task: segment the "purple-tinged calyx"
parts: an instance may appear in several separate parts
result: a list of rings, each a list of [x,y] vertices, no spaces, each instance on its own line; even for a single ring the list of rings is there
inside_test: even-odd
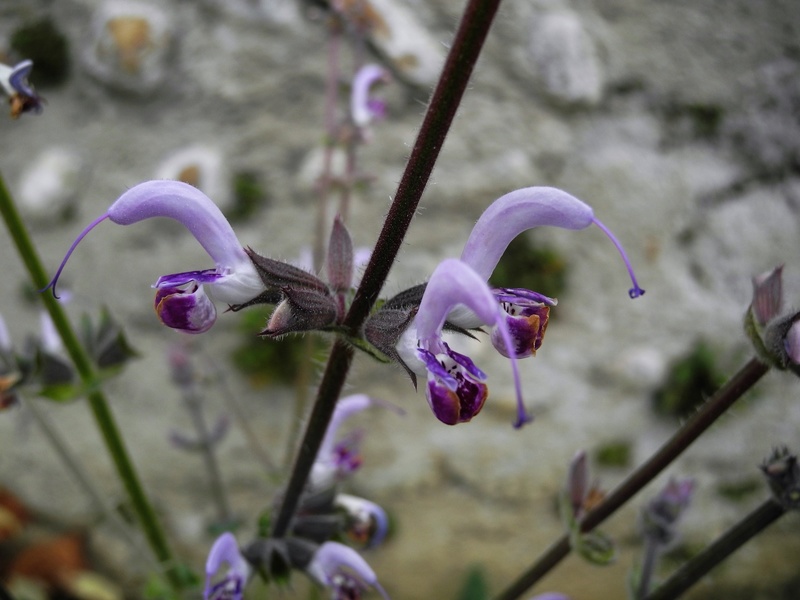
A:
[[[211,300],[196,289],[207,285],[209,295],[216,300],[232,304],[247,302],[264,291],[265,287],[251,261],[239,242],[229,223],[217,206],[198,189],[179,181],[158,180],[141,183],[121,195],[109,208],[107,212],[90,223],[79,235],[68,250],[55,276],[44,290],[52,288],[54,295],[57,282],[70,256],[82,239],[96,226],[106,219],[120,225],[129,225],[154,217],[165,217],[178,221],[186,227],[215,262],[215,268],[164,275],[157,280],[153,287],[170,291],[157,296],[157,307],[169,295],[184,290],[181,295],[198,294],[193,305],[188,299],[181,301],[192,314],[179,315],[177,309],[170,311],[169,301],[158,314],[164,322],[190,322],[190,328],[207,330],[212,324],[200,318],[213,318],[207,304]]]
[[[214,543],[208,556],[206,564],[206,578],[203,599],[208,600],[242,600],[244,589],[251,570],[249,565],[239,550],[235,537],[231,533],[225,532]],[[217,575],[224,563],[228,566],[226,570],[219,579]]]
[[[0,86],[9,97],[11,106],[11,118],[17,118],[23,113],[32,111],[36,113],[41,113],[43,100],[35,91],[27,80],[34,63],[30,60],[24,60],[13,67],[0,63]]]
[[[443,422],[452,425],[470,420],[481,410],[488,394],[488,389],[484,383],[485,376],[469,358],[450,349],[442,339],[442,332],[449,315],[457,306],[464,306],[483,324],[497,327],[511,361],[517,401],[518,414],[514,425],[518,428],[530,420],[523,403],[513,344],[504,315],[484,278],[462,260],[447,259],[437,266],[426,286],[414,320],[397,344],[397,354],[411,370],[428,375],[427,398],[435,415]]]
[[[345,526],[345,531],[350,538],[367,548],[371,548],[380,544],[387,534],[389,525],[388,518],[385,512],[378,504],[359,497],[346,494],[337,494],[334,499],[334,504],[345,512],[347,519]]]
[[[387,70],[377,64],[368,64],[360,67],[353,80],[351,95],[351,117],[354,124],[360,128],[364,128],[376,120],[384,118],[386,113],[386,106],[383,101],[370,97],[370,91],[373,85],[380,83],[387,83],[391,81],[391,76]]]
[[[376,575],[366,561],[355,550],[339,543],[330,541],[322,544],[318,549],[306,569],[307,574],[314,580],[331,590],[333,600],[346,600],[360,598],[364,591],[371,587],[378,591],[385,600],[389,600],[389,597],[379,583]]]
[[[498,199],[487,208],[476,223],[461,255],[461,259],[472,267],[484,280],[488,280],[510,242],[524,231],[539,226],[550,226],[579,231],[595,224],[606,234],[618,250],[624,261],[633,285],[629,292],[630,297],[635,298],[644,294],[644,290],[639,287],[630,262],[621,244],[609,229],[594,216],[592,208],[580,200],[561,190],[549,187],[528,187],[511,192]]]
[[[753,295],[751,305],[751,309],[757,324],[763,326],[776,317],[780,315],[783,305],[782,274],[783,264],[774,269],[753,278]]]

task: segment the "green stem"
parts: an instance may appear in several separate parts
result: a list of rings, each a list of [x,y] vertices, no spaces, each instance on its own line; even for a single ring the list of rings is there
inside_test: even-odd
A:
[[[636,494],[684,451],[746,392],[751,388],[769,371],[769,367],[754,357],[745,365],[702,406],[652,457],[633,472],[607,497],[581,520],[581,531],[588,532],[597,527]],[[505,590],[497,596],[495,600],[514,600],[522,595],[568,555],[571,549],[568,536],[564,535],[556,542],[525,572]]]
[[[344,322],[345,327],[352,332],[358,332],[368,316],[384,284],[414,215],[482,48],[501,0],[469,0],[405,169],[369,263]],[[328,362],[286,491],[273,526],[272,536],[281,537],[286,535],[345,381],[353,358],[353,348],[338,339],[333,346]]]
[[[709,547],[686,563],[652,593],[645,600],[671,600],[678,597],[712,569],[752,538],[785,514],[784,508],[773,499],[769,499],[757,508],[744,519],[729,530]]]
[[[160,563],[171,586],[179,592],[183,587],[183,582],[161,526],[139,480],[107,401],[100,387],[99,381],[90,357],[80,342],[62,307],[51,293],[40,295],[87,392],[87,398],[94,419],[142,527],[151,549]],[[0,210],[16,247],[35,287],[40,290],[48,284],[48,278],[25,226],[6,188],[4,180],[0,173]]]

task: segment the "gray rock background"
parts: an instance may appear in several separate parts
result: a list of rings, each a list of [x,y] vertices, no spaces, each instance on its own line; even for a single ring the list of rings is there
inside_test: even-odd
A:
[[[750,354],[739,323],[750,296],[750,277],[785,261],[787,302],[797,304],[800,278],[792,259],[800,255],[800,11],[794,1],[546,1],[504,3],[388,286],[387,295],[424,279],[442,257],[457,256],[474,220],[494,198],[527,185],[556,185],[587,201],[625,243],[647,296],[631,303],[624,269],[610,243],[597,230],[536,232],[569,261],[569,283],[540,354],[521,364],[526,397],[538,420],[520,432],[509,427],[514,404],[507,365],[486,343],[465,347],[490,376],[491,396],[482,414],[471,423],[451,429],[438,423],[400,371],[359,357],[348,389],[392,401],[407,410],[405,419],[377,410],[357,418],[366,429],[365,465],[350,488],[384,505],[397,520],[395,537],[368,558],[393,598],[453,598],[470,564],[481,563],[497,591],[545,549],[561,532],[553,502],[573,452],[620,439],[632,442],[635,464],[647,458],[676,427],[652,415],[649,398],[670,360],[685,353],[699,338],[711,341],[726,372],[733,372]],[[29,2],[6,0],[0,6],[0,51],[11,31],[27,18],[49,13],[70,39],[74,70],[66,86],[42,90],[48,101],[42,116],[0,121],[0,168],[13,195],[40,154],[54,147],[67,148],[78,161],[77,218],[65,224],[30,213],[34,239],[51,271],[80,229],[130,186],[153,177],[163,159],[186,145],[203,144],[222,149],[228,168],[258,170],[269,188],[270,205],[236,230],[241,242],[276,258],[293,258],[311,242],[314,222],[313,160],[322,138],[326,44],[323,24],[308,20],[287,0],[267,2],[168,2],[158,5],[172,24],[158,85],[147,94],[116,89],[94,76],[81,57],[89,44],[92,19],[104,6],[94,1]],[[199,458],[170,448],[167,432],[190,424],[168,375],[165,357],[177,334],[160,327],[152,312],[150,284],[161,274],[210,266],[201,248],[181,229],[154,222],[123,228],[106,223],[88,236],[70,261],[64,281],[76,296],[68,309],[76,315],[108,305],[143,355],[107,388],[133,458],[184,556],[200,569],[211,540],[202,529],[212,513]],[[696,501],[682,526],[690,543],[705,545],[762,500],[766,490],[735,504],[718,497],[715,485],[749,478],[774,444],[800,448],[798,384],[787,375],[771,373],[751,400],[731,412],[667,471],[698,480]],[[375,177],[370,189],[354,200],[351,230],[357,245],[373,244],[423,113],[430,87],[397,83],[383,89],[391,117],[375,127],[372,143],[360,153],[360,170]],[[35,506],[70,519],[87,519],[88,504],[22,410],[0,413],[0,480]],[[793,515],[780,521],[706,580],[688,597],[773,598],[798,569],[797,519]],[[606,526],[620,543],[619,563],[602,571],[570,558],[541,585],[580,598],[622,598],[627,569],[639,554],[635,522],[638,508],[667,481],[663,476]],[[260,437],[280,462],[295,417],[292,389],[253,389],[233,373],[228,378]],[[275,485],[250,457],[244,439],[235,429],[222,446],[223,467],[237,513],[250,518],[268,503]],[[84,404],[45,407],[111,499],[123,496]],[[38,314],[18,293],[26,275],[5,233],[0,238],[0,308],[16,341],[38,331]],[[419,43],[420,64],[436,63],[449,41],[462,7],[457,1],[395,1],[432,44]],[[225,315],[198,342],[223,365],[239,340],[233,315]],[[135,575],[141,568],[110,535],[109,554]],[[625,470],[599,470],[596,477],[609,489],[623,478]],[[214,388],[207,399],[210,414],[224,409]]]

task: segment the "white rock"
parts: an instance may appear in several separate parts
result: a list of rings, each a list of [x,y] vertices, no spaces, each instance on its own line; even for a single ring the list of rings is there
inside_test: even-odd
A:
[[[390,59],[394,67],[402,77],[415,84],[426,86],[435,84],[442,67],[446,48],[433,37],[418,19],[409,6],[395,0],[371,0],[372,5],[380,21],[372,30],[370,37],[380,51]]]
[[[155,5],[123,0],[112,0],[98,7],[93,17],[88,42],[82,53],[83,65],[89,73],[110,87],[143,95],[153,92],[165,78],[167,60],[173,37],[172,24],[167,14]]]
[[[299,3],[294,0],[204,0],[203,3],[214,9],[234,17],[248,21],[262,24],[280,26],[295,25],[301,22],[298,7]]]
[[[61,147],[52,147],[45,150],[32,160],[20,177],[17,193],[17,198],[22,212],[29,219],[46,222],[60,221],[75,204],[86,173],[85,161],[74,151]]]
[[[233,200],[231,186],[230,173],[224,160],[223,152],[217,147],[201,144],[196,144],[179,149],[166,157],[157,168],[155,175],[155,179],[166,179],[182,181],[200,189],[216,203],[223,211],[231,207]]]
[[[602,97],[604,78],[602,66],[599,58],[597,46],[575,12],[564,8],[550,11],[536,11],[530,27],[528,49],[531,65],[539,84],[544,92],[553,100],[563,105],[596,105]]]

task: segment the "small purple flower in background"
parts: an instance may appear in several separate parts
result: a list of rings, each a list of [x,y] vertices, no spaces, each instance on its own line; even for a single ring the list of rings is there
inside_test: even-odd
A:
[[[361,598],[363,593],[371,587],[378,591],[385,600],[390,599],[377,580],[377,576],[364,559],[354,550],[342,544],[328,541],[322,544],[316,552],[305,572],[314,580],[331,590],[331,600],[353,600]]]
[[[225,532],[214,543],[209,553],[206,564],[206,579],[203,599],[208,600],[242,600],[245,586],[250,573],[251,568],[240,552],[235,538],[231,533]],[[227,569],[221,578],[215,578],[223,565],[227,564]]]
[[[374,121],[385,118],[386,108],[385,102],[369,96],[372,86],[381,83],[387,83],[391,81],[391,76],[387,70],[377,64],[367,64],[360,68],[353,79],[350,108],[352,121],[357,127],[364,129]]]
[[[692,478],[677,479],[671,478],[659,494],[648,503],[642,512],[643,526],[645,537],[655,539],[662,547],[671,543],[677,534],[676,524],[689,505],[695,488],[695,482]]]
[[[371,548],[380,544],[388,533],[389,523],[386,513],[378,504],[359,497],[346,494],[337,494],[334,499],[334,504],[345,512],[348,520],[345,526],[346,534],[357,542],[367,548]]]
[[[553,592],[544,593],[530,598],[530,600],[570,600],[570,598],[564,594]]]
[[[332,485],[353,473],[360,467],[363,461],[360,452],[360,443],[363,433],[356,432],[337,438],[339,429],[344,422],[353,415],[373,406],[380,406],[391,409],[399,414],[403,414],[402,410],[390,404],[372,398],[364,394],[357,394],[341,398],[338,402],[319,450],[309,478],[309,487],[313,489],[321,489]]]
[[[155,306],[158,317],[166,326],[190,333],[201,333],[208,330],[216,319],[216,310],[211,298],[230,304],[246,303],[263,292],[265,287],[251,261],[239,242],[230,225],[216,205],[203,193],[190,185],[177,181],[162,180],[145,182],[135,186],[123,194],[111,205],[106,213],[89,224],[70,247],[53,279],[45,289],[52,288],[54,295],[57,282],[70,256],[80,242],[93,228],[106,219],[120,225],[129,225],[154,217],[164,217],[176,220],[188,229],[215,262],[215,268],[198,271],[183,272],[161,276],[153,286],[157,289]]]
[[[42,99],[28,82],[28,78],[34,63],[30,60],[24,60],[13,67],[0,63],[0,86],[9,97],[12,118],[17,119],[21,114],[32,111],[38,114],[42,112]]]

